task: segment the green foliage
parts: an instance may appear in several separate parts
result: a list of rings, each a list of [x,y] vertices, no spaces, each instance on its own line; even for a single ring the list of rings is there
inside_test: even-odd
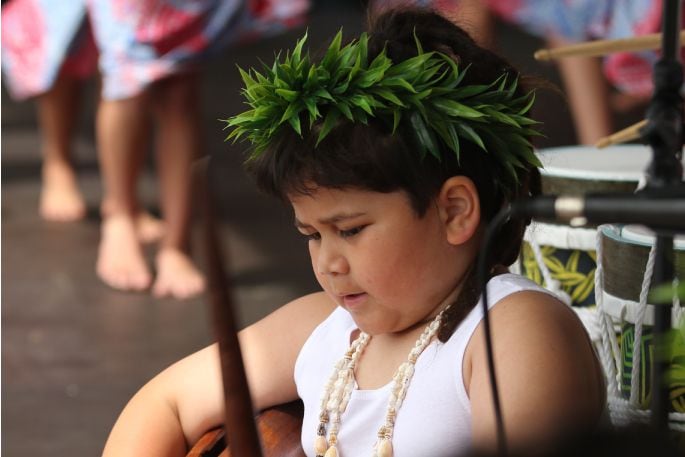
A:
[[[660,284],[654,287],[650,290],[648,299],[650,303],[659,304],[669,304],[673,303],[673,299],[677,296],[680,301],[685,301],[685,282],[679,282],[677,285],[673,284]]]
[[[469,141],[499,159],[507,181],[518,182],[516,170],[530,164],[541,167],[528,138],[539,134],[535,128],[538,123],[526,116],[534,101],[534,93],[516,97],[517,80],[505,74],[488,85],[461,85],[468,68],[461,69],[449,56],[436,52],[425,52],[416,38],[418,55],[394,65],[384,50],[369,63],[367,53],[368,38],[366,34],[342,47],[342,30],[336,35],[320,63],[312,62],[308,52],[303,51],[307,35],[300,39],[292,52],[288,52],[281,63],[279,55],[271,67],[264,65],[262,70],[239,70],[245,85],[243,92],[250,109],[225,121],[232,130],[227,139],[247,139],[254,145],[250,157],[259,156],[282,128],[291,128],[301,136],[305,123],[309,130],[318,122],[317,146],[341,119],[367,124],[369,117],[379,118],[394,132],[403,121],[411,125],[421,157],[429,155],[441,160],[439,142],[443,143],[459,158],[461,141]]]

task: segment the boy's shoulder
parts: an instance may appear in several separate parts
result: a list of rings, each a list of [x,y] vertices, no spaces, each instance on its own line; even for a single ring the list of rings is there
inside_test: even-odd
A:
[[[604,406],[604,392],[603,375],[587,332],[572,309],[547,292],[533,289],[513,293],[503,298],[490,312],[494,362],[501,381],[498,385],[503,410],[508,411],[509,419],[505,418],[508,435],[514,443],[536,442],[536,436],[550,436],[565,424],[573,428],[597,423]],[[464,365],[464,380],[474,411],[474,436],[480,437],[477,441],[491,438],[492,419],[487,362],[482,324],[474,334],[469,345],[467,361]]]
[[[295,299],[285,305],[274,312],[272,316],[277,317],[281,323],[308,328],[310,332],[315,327],[329,316],[337,307],[336,303],[324,292],[315,292]]]
[[[543,328],[550,326],[567,325],[582,328],[582,324],[571,308],[547,291],[541,288],[526,288],[514,292],[502,298],[495,307],[490,310],[490,315],[494,325],[511,328],[516,331],[520,331],[530,327]]]
[[[522,289],[509,294],[501,299],[489,312],[493,345],[504,350],[500,355],[506,359],[511,349],[517,351],[518,364],[526,366],[526,359],[534,365],[542,359],[561,357],[579,358],[588,360],[594,357],[588,333],[574,311],[547,291],[538,287]],[[481,321],[476,329],[467,349],[468,360],[482,359],[485,354],[485,345],[483,337],[483,322]],[[502,362],[508,364],[510,360]]]

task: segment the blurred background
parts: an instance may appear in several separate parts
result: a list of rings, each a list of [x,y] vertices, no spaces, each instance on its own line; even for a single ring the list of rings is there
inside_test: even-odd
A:
[[[76,165],[87,205],[87,218],[75,223],[45,222],[37,212],[42,167],[34,103],[13,101],[2,87],[2,453],[8,456],[92,456],[100,453],[112,424],[128,399],[148,379],[174,361],[209,344],[214,339],[206,296],[186,300],[154,299],[147,293],[127,293],[110,289],[97,278],[94,268],[99,236],[99,204],[102,193],[94,140],[94,111],[98,95],[97,82],[89,82],[75,140]],[[244,68],[258,64],[259,59],[269,62],[276,51],[291,47],[304,31],[305,25],[268,39],[228,48],[208,62],[201,80],[202,125],[207,153],[217,157],[221,177],[217,205],[221,223],[220,228],[239,311],[240,326],[247,325],[292,298],[316,290],[304,241],[293,229],[289,209],[259,194],[241,169],[242,145],[227,144],[221,121],[242,110],[237,65]],[[364,3],[358,0],[313,0],[307,25],[312,46],[328,41],[341,26],[349,37],[363,30],[365,14]],[[540,40],[498,21],[494,29],[498,50],[524,73],[546,79],[561,87],[555,66],[534,61],[533,51],[544,46]],[[541,90],[534,116],[544,122],[544,137],[537,141],[538,148],[577,144],[570,114],[562,91]],[[155,176],[151,158],[146,164],[140,187],[142,204],[153,213],[159,214]],[[192,255],[204,269],[202,249],[195,249]],[[199,220],[195,220],[193,238],[199,241]],[[642,112],[622,114],[637,120]]]

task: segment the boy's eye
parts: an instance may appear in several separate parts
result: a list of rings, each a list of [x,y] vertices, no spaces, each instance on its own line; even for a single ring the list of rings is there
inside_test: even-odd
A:
[[[360,226],[347,230],[340,230],[339,233],[342,238],[348,238],[353,236],[359,233],[363,230],[365,226]]]
[[[307,234],[303,233],[302,235],[304,236],[307,241],[316,241],[320,240],[320,234],[317,232],[313,232],[315,233]]]

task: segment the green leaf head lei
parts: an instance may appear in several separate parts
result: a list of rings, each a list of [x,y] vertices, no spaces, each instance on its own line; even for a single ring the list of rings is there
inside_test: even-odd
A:
[[[395,63],[391,60],[384,49],[369,62],[367,33],[343,47],[341,29],[331,43],[321,61],[315,64],[304,49],[307,33],[298,41],[292,52],[287,52],[283,61],[278,54],[272,66],[263,65],[263,71],[239,69],[245,85],[243,92],[250,109],[225,121],[232,130],[226,140],[246,139],[253,143],[247,161],[259,157],[284,129],[290,128],[299,135],[319,122],[317,146],[341,120],[365,124],[372,118],[380,120],[394,133],[401,124],[407,123],[422,159],[429,155],[440,161],[443,153],[453,153],[459,158],[461,141],[474,143],[486,154],[493,154],[505,174],[497,179],[505,193],[519,181],[518,170],[542,166],[534,152],[529,138],[538,135],[537,122],[527,116],[536,98],[533,91],[522,96],[516,94],[518,79],[505,73],[489,84],[469,85],[461,84],[469,67],[462,68],[450,57],[437,51],[425,52],[418,38],[414,34],[417,56]]]

